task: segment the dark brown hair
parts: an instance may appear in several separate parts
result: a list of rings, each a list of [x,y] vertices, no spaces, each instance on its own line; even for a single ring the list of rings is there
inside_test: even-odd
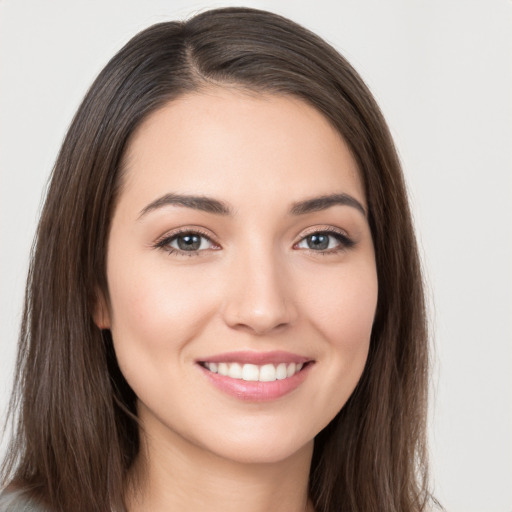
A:
[[[345,139],[358,163],[365,189],[377,264],[379,295],[367,364],[355,392],[332,422],[316,438],[310,476],[310,493],[317,512],[416,512],[426,510],[430,498],[427,488],[425,430],[428,354],[424,299],[418,255],[402,173],[390,133],[374,99],[357,73],[331,46],[301,26],[272,13],[244,8],[228,8],[204,12],[185,22],[158,23],[137,35],[108,63],[89,90],[70,127],[55,165],[36,237],[28,279],[18,355],[16,385],[11,402],[11,414],[19,419],[3,469],[4,484],[25,490],[53,511],[89,511],[122,510],[127,473],[138,451],[139,443],[134,394],[119,371],[109,333],[99,331],[92,318],[98,289],[108,297],[105,263],[110,221],[120,186],[121,162],[130,135],[149,114],[180,95],[212,85],[232,85],[259,93],[292,95],[306,101],[324,115]]]

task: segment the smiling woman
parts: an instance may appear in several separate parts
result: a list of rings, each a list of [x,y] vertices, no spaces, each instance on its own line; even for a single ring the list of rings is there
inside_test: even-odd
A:
[[[295,472],[306,479],[315,436],[339,412],[357,384],[365,365],[377,299],[377,280],[371,232],[364,211],[365,195],[355,162],[344,142],[320,113],[300,100],[278,95],[253,96],[223,88],[211,88],[203,92],[190,93],[167,104],[145,120],[130,140],[122,165],[124,173],[120,195],[112,218],[107,257],[107,291],[96,316],[97,325],[111,332],[119,367],[137,397],[138,419],[149,442],[144,460],[149,469],[161,458],[176,458],[176,444],[180,439],[180,458],[195,460],[188,451],[199,448],[222,459],[246,463],[274,463],[282,466],[280,485]],[[153,501],[141,509],[155,510]],[[196,200],[181,194],[198,193]],[[156,428],[166,436],[153,435]]]
[[[12,414],[19,413],[19,427],[4,465],[5,503],[39,506],[50,511],[236,510],[253,511],[424,511],[430,505],[424,441],[427,376],[427,341],[421,277],[402,175],[388,130],[370,93],[350,65],[326,43],[294,23],[268,12],[236,8],[208,11],[187,21],[154,25],[131,40],[99,75],[76,115],[56,164],[41,219],[29,277],[18,367]]]

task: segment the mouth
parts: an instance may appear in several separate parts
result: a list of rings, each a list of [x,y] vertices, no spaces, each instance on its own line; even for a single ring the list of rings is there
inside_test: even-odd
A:
[[[311,361],[300,363],[293,362],[274,364],[270,363],[262,365],[247,363],[243,364],[236,362],[211,362],[205,361],[198,363],[212,373],[231,378],[251,382],[273,382],[277,380],[283,380],[292,377],[298,373],[306,366],[313,363]]]
[[[306,379],[315,361],[306,357],[284,352],[252,352],[235,352],[222,354],[205,358],[196,362],[209,382],[223,392],[240,400],[259,402],[273,400],[288,394],[300,386]]]

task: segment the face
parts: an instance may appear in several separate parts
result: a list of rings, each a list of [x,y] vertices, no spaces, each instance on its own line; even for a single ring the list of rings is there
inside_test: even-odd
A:
[[[311,445],[316,434],[325,427],[344,405],[359,380],[366,360],[377,298],[377,281],[373,245],[365,212],[367,208],[357,166],[344,141],[319,112],[296,98],[213,89],[183,96],[152,114],[136,131],[125,154],[123,185],[111,226],[107,262],[109,305],[96,315],[97,324],[111,329],[120,368],[138,398],[138,413],[147,434],[164,442],[176,442],[229,459],[248,462],[278,462]]]

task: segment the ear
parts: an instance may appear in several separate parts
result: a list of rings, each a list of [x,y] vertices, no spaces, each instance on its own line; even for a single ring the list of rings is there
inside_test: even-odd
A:
[[[97,327],[101,330],[110,329],[111,325],[109,308],[103,292],[97,288],[96,291],[96,296],[93,314],[93,320]]]

